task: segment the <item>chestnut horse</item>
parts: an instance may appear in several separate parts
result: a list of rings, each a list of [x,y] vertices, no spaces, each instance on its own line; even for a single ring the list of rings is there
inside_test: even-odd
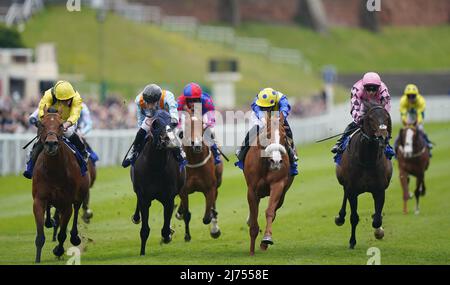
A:
[[[79,165],[76,158],[70,149],[63,141],[63,131],[61,115],[61,110],[57,111],[51,108],[48,111],[45,106],[44,113],[38,134],[40,139],[44,146],[43,150],[39,155],[37,159],[32,180],[32,184],[33,210],[35,218],[37,233],[35,242],[37,251],[35,262],[39,263],[41,259],[41,251],[45,241],[44,228],[44,214],[47,208],[47,220],[49,220],[49,212],[50,206],[54,206],[59,214],[60,230],[58,236],[58,245],[54,248],[53,252],[58,258],[64,254],[64,249],[63,245],[67,235],[66,230],[72,214],[72,206],[74,210],[74,216],[71,232],[71,242],[74,246],[78,246],[81,242],[78,233],[77,225],[79,209],[89,190],[90,180],[89,173],[82,177]]]
[[[81,217],[84,222],[88,224],[90,223],[90,220],[93,216],[93,211],[89,208],[90,192],[90,188],[92,188],[94,183],[96,179],[96,169],[95,165],[91,159],[89,159],[87,167],[89,172],[90,180],[89,190],[83,202],[81,208],[82,206],[83,213]],[[59,218],[60,216],[57,210],[55,210],[52,220],[51,215],[51,209],[50,205],[47,205],[45,225],[48,229],[49,228],[53,227],[54,231],[53,232],[53,236],[52,241],[56,241],[56,238],[59,225]],[[87,144],[85,140],[83,140],[85,144]]]
[[[286,193],[293,181],[294,177],[289,175],[289,159],[286,149],[288,147],[285,130],[283,126],[284,117],[282,113],[277,117],[274,112],[265,112],[265,125],[262,132],[256,138],[256,143],[250,141],[251,145],[246,155],[244,167],[244,174],[246,181],[248,190],[247,197],[250,211],[248,220],[250,239],[250,255],[254,255],[255,249],[255,240],[259,233],[258,216],[258,212],[260,199],[269,196],[269,203],[265,213],[266,217],[266,226],[263,238],[260,245],[261,250],[266,250],[268,246],[273,244],[272,233],[272,224],[275,219],[277,209],[281,208]],[[264,145],[264,138],[269,142]]]
[[[181,202],[176,214],[176,218],[180,220],[183,219],[185,223],[185,241],[191,241],[191,236],[189,226],[191,215],[189,211],[189,201],[188,196],[196,191],[203,193],[206,200],[205,210],[202,222],[206,225],[211,223],[210,236],[217,239],[221,234],[217,219],[218,213],[216,209],[216,202],[218,194],[218,189],[222,183],[223,163],[215,165],[211,148],[205,144],[203,137],[205,132],[208,132],[208,129],[203,129],[203,125],[202,116],[194,114],[193,110],[186,108],[186,115],[182,121],[184,123],[185,129],[190,135],[190,137],[185,135],[183,139],[183,148],[186,154],[186,158],[188,162],[186,166],[186,184],[181,190],[179,195]]]
[[[416,204],[415,213],[419,215],[419,197],[424,196],[426,191],[424,175],[429,166],[430,153],[426,143],[421,133],[416,126],[416,117],[409,116],[407,125],[400,130],[398,145],[396,147],[396,151],[398,162],[400,180],[403,191],[403,210],[404,214],[408,214],[407,201],[410,197],[409,190],[409,175],[416,176],[416,189],[414,193],[416,198]]]
[[[350,249],[354,248],[356,244],[356,227],[359,221],[359,217],[357,211],[357,196],[365,192],[371,192],[375,203],[375,213],[373,217],[372,227],[375,228],[375,238],[382,239],[384,235],[384,231],[382,227],[382,212],[385,200],[385,191],[388,187],[392,176],[392,164],[385,154],[385,149],[391,134],[391,119],[389,113],[380,105],[373,103],[365,103],[366,113],[362,119],[362,127],[353,133],[350,142],[342,155],[341,164],[336,166],[336,175],[339,182],[343,187],[344,191],[342,206],[338,216],[334,218],[336,225],[340,226],[344,225],[346,212],[346,202],[349,201],[351,209],[351,237],[349,241]]]

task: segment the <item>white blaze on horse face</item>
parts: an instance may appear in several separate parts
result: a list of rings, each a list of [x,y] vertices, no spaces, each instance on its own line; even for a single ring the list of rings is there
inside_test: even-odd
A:
[[[408,128],[406,131],[405,141],[404,152],[405,157],[409,157],[412,156],[413,148],[413,140],[414,132],[412,129]]]
[[[382,123],[379,127],[380,130],[386,130],[387,128],[387,126],[383,124]]]

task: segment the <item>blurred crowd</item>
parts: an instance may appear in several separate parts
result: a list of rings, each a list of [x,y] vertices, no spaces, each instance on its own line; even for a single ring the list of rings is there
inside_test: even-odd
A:
[[[114,97],[108,97],[103,104],[93,99],[87,99],[84,101],[89,108],[94,129],[113,129],[136,128],[136,123],[135,106],[134,101],[126,102]],[[28,123],[28,119],[30,115],[38,106],[39,101],[35,100],[22,101],[20,100],[15,100],[8,96],[2,96],[0,99],[0,133],[17,133],[36,132],[36,128]]]

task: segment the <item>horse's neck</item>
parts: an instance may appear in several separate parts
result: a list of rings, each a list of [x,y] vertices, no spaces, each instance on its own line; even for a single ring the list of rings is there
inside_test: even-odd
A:
[[[163,148],[163,149],[158,150],[155,146],[153,146],[151,141],[148,141],[146,144],[142,153],[145,163],[148,167],[152,169],[156,169],[160,168],[160,166],[166,163],[166,161],[168,150]]]
[[[421,151],[424,146],[425,146],[425,142],[423,137],[418,129],[416,129],[416,130],[413,137],[413,152],[417,152]]]
[[[380,150],[379,146],[377,142],[369,141],[365,139],[362,140],[362,133],[358,132],[353,138],[354,142],[353,144],[354,148],[354,152],[352,153],[358,153],[358,157],[360,162],[362,163],[369,162],[376,162],[380,157]]]

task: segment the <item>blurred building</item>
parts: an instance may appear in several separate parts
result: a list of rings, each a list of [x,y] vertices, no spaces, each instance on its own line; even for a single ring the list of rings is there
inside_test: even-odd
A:
[[[202,23],[222,21],[229,22],[230,18],[234,21],[253,21],[273,23],[283,23],[308,22],[313,14],[316,7],[311,7],[313,2],[320,2],[324,14],[330,26],[344,26],[359,27],[364,26],[366,14],[364,13],[368,0],[250,0],[127,0],[131,3],[142,3],[148,5],[160,7],[164,14],[175,16],[194,16]],[[450,0],[379,0],[381,11],[372,13],[381,25],[407,26],[416,25],[424,26],[449,24],[450,20]],[[236,14],[231,18],[229,14]]]
[[[5,96],[9,96],[16,101],[20,99],[30,99],[34,98],[52,86],[59,76],[55,48],[53,44],[46,43],[38,45],[35,51],[31,49],[0,49],[0,97]]]

